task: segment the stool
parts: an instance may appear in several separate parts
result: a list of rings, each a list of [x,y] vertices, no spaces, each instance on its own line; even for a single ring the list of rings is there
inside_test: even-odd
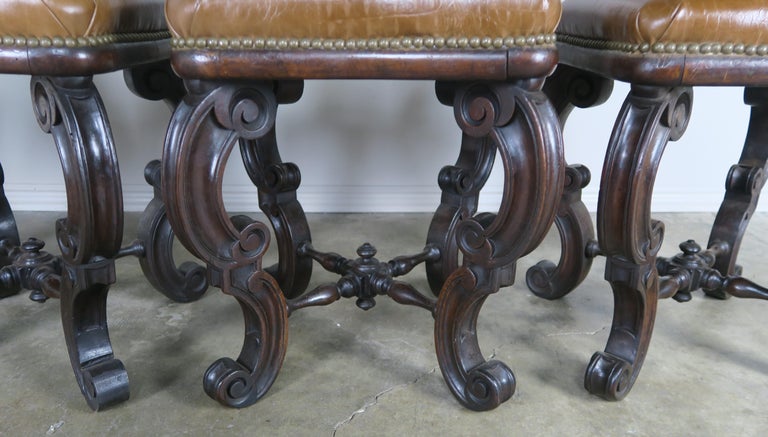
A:
[[[246,334],[239,357],[218,359],[206,372],[203,385],[208,395],[225,405],[244,408],[260,399],[275,381],[285,355],[289,314],[300,309],[354,297],[359,308],[372,309],[377,295],[388,295],[399,303],[425,308],[435,319],[435,341],[439,364],[450,390],[463,405],[474,410],[490,410],[511,397],[515,387],[514,375],[504,363],[484,360],[476,336],[476,319],[487,296],[513,283],[515,261],[537,245],[550,227],[564,182],[560,131],[555,112],[539,88],[558,60],[552,35],[560,15],[559,2],[546,0],[485,0],[469,2],[347,1],[212,1],[170,0],[165,11],[173,37],[171,61],[174,69],[183,79],[189,92],[172,117],[163,157],[162,187],[171,221],[181,243],[208,264],[210,282],[239,301],[245,318]],[[296,102],[302,94],[303,79],[406,79],[435,80],[438,100],[452,107],[464,136],[457,164],[443,168],[438,178],[443,197],[428,232],[426,248],[420,254],[379,262],[372,244],[361,245],[354,260],[314,249],[304,213],[296,197],[301,175],[296,164],[282,162],[274,135],[277,105]],[[262,259],[271,239],[267,224],[242,216],[230,218],[223,206],[221,188],[225,162],[237,143],[277,241],[279,261],[275,266],[262,267]],[[504,167],[504,199],[497,214],[477,214],[478,195],[489,174],[498,150]],[[421,263],[425,263],[434,300],[397,278]],[[306,291],[314,261],[342,278]]]
[[[606,256],[606,277],[614,292],[615,304],[612,327],[605,351],[594,354],[586,371],[585,387],[592,393],[611,400],[622,399],[631,389],[643,363],[652,333],[658,299],[671,297],[684,303],[697,288],[714,297],[734,296],[767,299],[768,290],[741,277],[736,261],[739,247],[765,181],[768,126],[768,54],[767,10],[762,0],[692,2],[676,0],[604,0],[567,0],[557,35],[561,64],[545,87],[558,110],[563,123],[574,106],[587,107],[602,103],[610,93],[613,79],[631,83],[631,89],[617,118],[609,144],[601,177],[597,216],[597,242],[577,193],[588,180],[588,172],[582,168],[569,196],[563,198],[559,218],[564,250],[559,265],[546,261],[529,272],[530,283],[557,298],[577,286],[584,276],[561,273],[588,271],[592,256]],[[726,194],[717,215],[705,251],[690,239],[679,246],[683,253],[666,259],[658,256],[664,233],[664,224],[651,218],[650,209],[654,181],[665,146],[683,136],[691,111],[693,86],[745,86],[745,102],[752,107],[748,133],[739,163],[732,167],[726,179]]]
[[[78,383],[89,406],[96,410],[121,402],[129,397],[128,378],[122,362],[114,357],[106,320],[106,299],[110,284],[115,282],[115,258],[128,255],[139,256],[145,272],[153,284],[170,297],[184,302],[201,296],[206,287],[203,267],[186,264],[177,269],[171,256],[172,234],[158,192],[144,214],[139,230],[140,239],[121,249],[123,233],[123,202],[117,158],[104,106],[92,80],[94,74],[123,70],[129,87],[139,96],[154,100],[164,99],[173,107],[184,93],[181,82],[173,76],[169,66],[170,36],[165,25],[162,1],[148,0],[137,2],[103,0],[56,2],[8,0],[0,3],[0,73],[31,75],[31,91],[34,111],[41,128],[54,137],[63,169],[67,195],[67,217],[56,222],[56,230],[61,256],[57,257],[42,251],[44,242],[33,238],[21,243],[13,214],[4,192],[0,190],[0,296],[6,297],[23,289],[33,290],[30,297],[40,302],[52,297],[60,298],[63,327],[71,363]],[[159,161],[147,167],[148,181],[159,187]],[[0,168],[0,184],[5,182]]]

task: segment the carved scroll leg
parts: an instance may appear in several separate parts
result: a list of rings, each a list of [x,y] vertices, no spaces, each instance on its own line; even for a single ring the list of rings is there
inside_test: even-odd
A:
[[[614,296],[614,312],[611,332],[604,352],[595,353],[586,371],[585,388],[592,393],[610,400],[620,400],[629,393],[641,369],[651,338],[659,295],[659,277],[656,268],[656,257],[663,238],[663,224],[650,218],[650,210],[652,190],[661,157],[668,141],[678,139],[684,132],[690,113],[693,91],[689,88],[668,89],[633,86],[617,119],[606,156],[603,170],[598,207],[598,239],[602,250],[606,257],[606,278],[612,287]]]
[[[493,167],[496,151],[496,145],[486,137],[475,137],[463,134],[459,157],[454,165],[443,167],[437,179],[442,192],[441,202],[432,219],[427,237],[427,244],[439,249],[441,255],[439,259],[426,262],[426,273],[433,294],[438,295],[445,281],[459,266],[459,250],[456,244],[456,227],[460,221],[473,216],[477,211],[479,195],[489,176]],[[452,107],[456,89],[459,85],[454,83],[438,82],[436,86],[436,94],[441,103]]]
[[[177,302],[192,302],[203,296],[208,286],[205,267],[199,265],[193,262],[184,262],[177,268],[174,261],[173,252],[174,234],[166,214],[166,209],[160,193],[160,180],[161,166],[160,161],[151,161],[145,169],[145,178],[154,188],[154,197],[142,214],[138,227],[138,239],[144,250],[143,256],[139,257],[139,261],[144,274],[153,287],[169,298]]]
[[[20,245],[20,240],[14,215],[4,191],[3,186],[5,181],[4,172],[0,164],[0,268],[13,263],[14,253]],[[8,297],[17,293],[16,287],[10,288],[0,287],[0,298]]]
[[[258,186],[259,206],[271,223],[278,245],[278,263],[265,269],[276,279],[287,298],[293,298],[302,294],[306,289],[312,273],[312,259],[299,254],[299,247],[303,242],[311,243],[311,235],[305,214],[297,198],[297,192],[301,179],[299,168],[295,164],[282,162],[278,149],[274,127],[258,140],[240,139],[240,151],[247,172],[254,185]],[[279,82],[275,90],[278,104],[295,102],[299,99],[303,90],[302,82]]]
[[[129,399],[129,383],[127,373],[122,362],[114,357],[109,337],[106,316],[106,304],[109,285],[115,282],[114,262],[110,260],[101,260],[90,264],[74,266],[66,264],[61,284],[61,315],[71,362],[78,383],[89,407],[97,411]]]
[[[154,189],[154,196],[142,214],[137,231],[137,240],[133,245],[140,247],[139,260],[145,276],[154,288],[176,302],[189,302],[199,299],[207,290],[207,282],[204,267],[192,262],[186,262],[177,268],[173,256],[174,233],[166,216],[166,209],[160,193],[160,181],[161,165],[159,161],[152,161],[145,168],[145,179]],[[173,111],[186,93],[181,79],[174,74],[169,61],[165,60],[156,63],[144,64],[124,70],[124,79],[129,89],[138,96],[148,100],[164,100]]]
[[[245,323],[245,339],[238,359],[224,358],[216,361],[205,374],[204,383],[205,392],[222,404],[239,408],[248,406],[264,396],[278,375],[287,347],[287,303],[276,281],[262,269],[262,259],[271,238],[264,223],[254,222],[236,227],[223,206],[221,186],[227,159],[235,145],[242,139],[256,141],[273,130],[277,104],[273,83],[225,85],[189,82],[190,93],[174,112],[166,141],[163,158],[162,191],[167,204],[168,217],[182,244],[208,264],[211,283],[237,299],[242,309]]]
[[[558,264],[544,259],[526,272],[526,281],[530,290],[538,296],[547,299],[557,299],[567,294],[578,286],[589,272],[595,252],[594,228],[586,207],[581,200],[581,191],[590,181],[590,172],[585,166],[573,165],[566,170],[566,184],[555,221],[561,240],[561,254]],[[605,102],[612,93],[613,81],[595,74],[561,64],[546,81],[543,90],[555,107],[561,126],[564,126],[571,111],[576,107],[585,108],[597,106]]]
[[[210,366],[204,375],[204,390],[212,398],[224,405],[239,408],[251,405],[264,396],[274,382],[282,365],[287,347],[287,304],[276,281],[269,275],[263,272],[253,272],[247,279],[245,288],[236,284],[224,285],[223,291],[237,299],[242,309],[245,321],[245,337],[243,346],[237,361],[227,358],[219,359]],[[239,281],[242,274],[234,273],[231,276],[235,282]]]
[[[498,361],[485,361],[478,346],[476,325],[479,312],[487,296],[498,291],[501,286],[512,284],[516,260],[535,248],[551,226],[564,183],[562,143],[555,113],[544,95],[530,83],[505,83],[501,84],[470,84],[458,88],[454,97],[454,112],[458,123],[466,135],[476,138],[485,138],[497,148],[504,166],[504,198],[497,214],[482,214],[462,220],[455,226],[456,244],[463,254],[464,266],[455,271],[445,282],[436,306],[435,339],[438,358],[443,375],[454,396],[466,407],[476,410],[490,410],[510,398],[515,390],[515,380],[510,368]],[[516,209],[515,205],[527,205]]]
[[[581,200],[581,190],[588,184],[590,177],[589,171],[585,166],[576,165],[567,167],[566,174],[566,184],[555,221],[561,239],[561,255],[558,264],[545,260],[540,261],[526,272],[526,283],[528,287],[535,295],[550,300],[561,298],[576,288],[584,279],[590,270],[594,253],[595,240],[592,221],[586,207]]]
[[[477,319],[482,306],[488,296],[499,289],[480,287],[477,276],[468,268],[461,268],[448,278],[438,300],[436,309],[435,344],[443,375],[446,382],[456,398],[467,408],[480,411],[493,409],[511,397],[515,390],[515,378],[510,368],[505,364],[497,360],[485,361],[479,347],[476,332]]]
[[[721,248],[715,260],[714,266],[722,275],[727,276],[741,273],[736,263],[740,246],[750,220],[757,206],[760,193],[765,183],[768,170],[768,88],[746,88],[744,95],[744,102],[751,106],[751,115],[746,139],[739,162],[731,168],[726,179],[726,193],[714,222],[709,239],[708,248],[718,243]],[[720,288],[704,291],[709,296],[724,299],[731,295]]]
[[[111,133],[103,105],[90,77],[78,78],[56,78],[32,77],[31,88],[35,112],[41,128],[53,135],[60,155],[67,192],[68,209],[67,218],[57,221],[57,235],[65,270],[60,286],[62,323],[71,363],[77,380],[89,406],[97,410],[128,399],[128,378],[121,362],[114,358],[107,329],[106,299],[109,285],[114,282],[114,267],[112,259],[119,252],[123,230],[123,209],[119,170]]]

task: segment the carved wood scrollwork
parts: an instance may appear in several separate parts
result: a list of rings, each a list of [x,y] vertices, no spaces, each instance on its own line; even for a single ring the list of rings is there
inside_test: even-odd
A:
[[[453,225],[457,247],[462,252],[464,265],[449,276],[440,292],[436,308],[435,337],[438,360],[445,379],[454,395],[466,407],[476,410],[490,410],[509,398],[514,391],[514,376],[506,365],[497,361],[485,362],[479,349],[476,334],[477,316],[487,296],[498,291],[501,286],[510,285],[514,278],[514,266],[518,258],[528,253],[541,241],[552,222],[556,211],[555,206],[562,193],[564,174],[562,143],[556,116],[546,96],[529,83],[481,84],[458,85],[453,94],[454,112],[458,124],[467,137],[484,139],[497,148],[503,164],[505,178],[503,201],[497,213],[462,218]]]
[[[589,170],[581,165],[570,165],[566,171],[566,185],[554,220],[561,239],[561,255],[557,264],[547,260],[542,260],[526,272],[526,282],[529,288],[535,295],[547,299],[557,299],[566,295],[578,286],[584,279],[590,270],[597,243],[595,239],[593,224],[586,207],[581,200],[582,189],[588,184],[591,178]],[[613,87],[613,81],[595,74],[561,64],[546,81],[543,90],[551,100],[558,114],[561,126],[564,126],[571,111],[576,107],[584,108],[597,106],[605,102],[611,94]]]
[[[299,169],[295,164],[282,162],[277,145],[274,126],[268,133],[256,140],[241,139],[240,144],[241,153],[246,170],[251,180],[258,188],[260,207],[272,225],[278,245],[279,262],[265,269],[276,278],[287,298],[299,297],[306,289],[312,272],[312,259],[299,255],[298,247],[301,243],[311,241],[310,231],[304,212],[295,194],[300,184],[301,176]],[[301,93],[300,85],[295,96],[297,100]]]
[[[726,192],[712,228],[707,247],[723,243],[727,249],[716,256],[714,266],[722,275],[727,276],[741,273],[741,268],[735,264],[744,234],[757,205],[760,193],[765,183],[768,170],[768,101],[768,88],[746,88],[744,94],[744,102],[752,107],[747,135],[739,163],[731,167],[725,183]],[[723,299],[731,295],[718,287],[705,291],[708,295]]]
[[[237,86],[189,82],[190,93],[178,107],[172,118],[165,146],[162,172],[164,197],[167,203],[168,215],[180,241],[193,253],[208,263],[210,282],[238,300],[244,315],[246,336],[238,359],[222,358],[209,367],[204,380],[206,393],[227,406],[242,407],[252,404],[264,395],[276,378],[285,354],[287,338],[287,303],[276,281],[262,269],[262,257],[269,244],[269,232],[263,223],[253,222],[238,229],[227,214],[222,200],[221,185],[225,164],[234,146],[240,140],[259,140],[273,130],[277,105],[273,84],[268,82]]]
[[[32,77],[31,90],[35,113],[42,129],[52,134],[58,150],[64,174],[68,203],[67,218],[57,221],[57,236],[63,259],[61,277],[49,275],[50,286],[56,286],[60,291],[63,328],[72,366],[78,383],[89,406],[96,410],[124,401],[129,395],[127,374],[122,363],[114,357],[106,324],[106,301],[109,285],[115,282],[113,257],[119,252],[123,232],[122,199],[119,170],[111,133],[103,105],[90,77],[71,78]]]
[[[659,279],[656,267],[656,257],[663,238],[663,224],[650,218],[651,196],[659,162],[667,143],[681,137],[687,125],[692,105],[692,91],[689,87],[665,88],[633,86],[623,105],[612,134],[603,169],[598,207],[597,231],[600,248],[607,258],[605,276],[613,290],[615,303],[612,327],[605,351],[594,353],[585,375],[585,387],[592,393],[610,400],[621,400],[631,389],[643,363],[651,337],[659,294]]]
[[[155,160],[149,163],[145,169],[145,178],[149,184],[153,186],[154,196],[143,212],[137,228],[138,243],[142,248],[143,256],[139,257],[140,265],[145,276],[155,289],[176,302],[192,302],[202,297],[208,288],[205,267],[193,262],[185,262],[177,267],[174,261],[173,252],[174,233],[166,214],[166,208],[160,193],[160,180],[161,166],[160,161]]]

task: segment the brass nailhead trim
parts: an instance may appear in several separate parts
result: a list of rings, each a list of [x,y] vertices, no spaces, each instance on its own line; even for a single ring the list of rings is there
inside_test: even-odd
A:
[[[128,43],[135,42],[152,41],[171,38],[170,32],[166,31],[159,31],[157,32],[116,34],[81,37],[76,38],[68,37],[24,37],[4,36],[0,37],[0,46],[39,48],[71,48],[90,47],[120,43]]]
[[[592,39],[563,34],[557,34],[557,41],[573,45],[592,49],[620,51],[630,53],[679,54],[724,55],[768,56],[768,44],[748,44],[727,42],[723,43],[712,42],[702,43],[673,43],[675,42],[648,44],[649,43],[637,44],[622,42]]]
[[[354,51],[373,50],[399,50],[412,51],[436,49],[458,49],[481,50],[553,45],[556,39],[554,34],[538,35],[497,38],[485,37],[435,37],[407,36],[394,38],[344,39],[300,38],[173,38],[171,44],[173,49],[209,49],[232,50],[319,50],[323,51],[346,50]]]

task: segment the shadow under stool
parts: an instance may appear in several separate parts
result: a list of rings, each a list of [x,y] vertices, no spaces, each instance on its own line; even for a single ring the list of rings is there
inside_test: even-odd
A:
[[[207,288],[203,267],[188,262],[178,268],[174,265],[171,249],[173,237],[159,193],[160,162],[151,162],[146,171],[147,181],[156,186],[155,198],[146,209],[139,227],[139,238],[127,247],[121,247],[123,235],[123,201],[118,162],[108,119],[100,96],[92,80],[94,74],[123,70],[127,84],[134,93],[146,99],[164,100],[173,108],[185,93],[180,80],[173,75],[169,65],[170,37],[164,18],[163,1],[70,1],[63,3],[10,0],[0,3],[0,73],[31,75],[31,94],[34,112],[41,128],[53,136],[60,157],[67,194],[67,217],[56,221],[56,233],[61,255],[54,256],[42,250],[44,242],[34,238],[21,242],[9,200],[0,188],[0,297],[7,297],[24,289],[31,290],[30,298],[42,302],[52,297],[60,298],[62,323],[68,351],[77,382],[89,406],[96,410],[124,401],[129,397],[128,377],[124,365],[114,355],[107,327],[106,300],[110,285],[116,282],[114,259],[129,255],[139,256],[145,274],[153,285],[175,301],[189,301],[200,297]],[[5,181],[0,168],[0,184]]]
[[[606,256],[605,276],[614,293],[614,312],[611,331],[605,350],[594,354],[587,368],[584,383],[589,392],[610,400],[622,399],[631,389],[643,364],[651,337],[659,299],[671,297],[680,302],[690,301],[692,292],[699,289],[716,298],[736,297],[768,299],[768,290],[744,278],[736,261],[741,243],[765,181],[768,152],[768,20],[768,11],[763,0],[691,2],[675,0],[600,1],[566,0],[557,34],[560,65],[544,86],[564,124],[573,107],[590,107],[604,102],[611,93],[614,80],[631,83],[631,89],[616,120],[602,169],[597,213],[596,240],[589,215],[581,202],[580,191],[589,181],[589,170],[580,166],[569,167],[566,190],[556,220],[561,236],[563,251],[558,265],[544,260],[527,272],[528,285],[536,294],[553,299],[567,294],[583,280],[595,256]],[[683,136],[691,113],[694,86],[744,86],[744,102],[752,107],[747,136],[739,162],[731,167],[725,180],[726,193],[704,249],[691,239],[680,245],[681,253],[669,258],[657,256],[664,236],[664,224],[651,218],[651,200],[655,178],[666,144]]]
[[[262,398],[275,381],[285,356],[289,315],[298,310],[351,297],[362,310],[374,307],[376,296],[387,295],[399,303],[425,308],[435,320],[435,342],[438,361],[447,385],[461,404],[473,410],[489,410],[512,397],[516,382],[510,368],[497,360],[485,361],[476,336],[476,320],[486,297],[513,282],[515,261],[537,246],[552,223],[565,181],[561,137],[556,114],[540,87],[557,62],[553,33],[560,16],[560,2],[536,0],[493,0],[446,3],[437,9],[426,2],[368,1],[267,2],[170,0],[165,11],[173,37],[171,60],[174,69],[184,80],[188,93],[172,117],[163,157],[162,191],[177,238],[208,265],[210,283],[238,300],[245,320],[245,336],[239,358],[221,358],[211,365],[204,376],[205,393],[226,406],[245,407]],[[378,261],[373,245],[361,244],[355,260],[314,248],[305,215],[296,195],[301,179],[298,166],[281,160],[274,131],[277,107],[300,100],[304,79],[384,79],[435,80],[438,101],[453,107],[457,124],[464,134],[457,163],[444,167],[437,178],[443,196],[429,228],[423,253]],[[221,188],[226,160],[237,145],[277,241],[279,262],[272,266],[261,266],[271,237],[267,224],[242,216],[230,217],[223,205]],[[504,198],[497,213],[477,213],[478,195],[488,177],[498,152],[504,168]],[[433,298],[397,278],[424,262]],[[307,290],[314,261],[341,276],[338,281]]]

